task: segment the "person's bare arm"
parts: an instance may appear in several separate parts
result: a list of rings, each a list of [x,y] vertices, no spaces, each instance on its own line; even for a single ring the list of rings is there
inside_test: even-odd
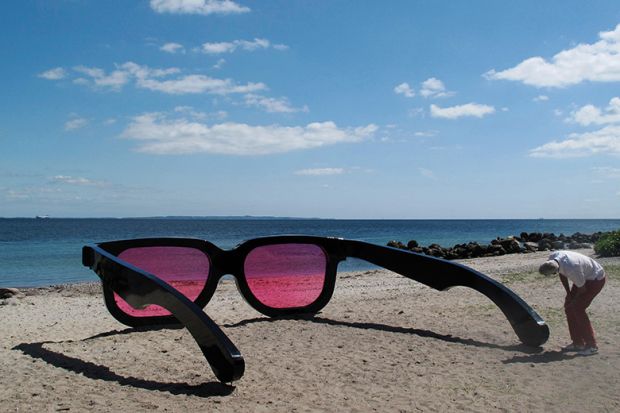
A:
[[[560,274],[559,275],[560,279],[565,290],[568,296],[569,294],[570,296],[570,288],[568,280],[564,275]]]

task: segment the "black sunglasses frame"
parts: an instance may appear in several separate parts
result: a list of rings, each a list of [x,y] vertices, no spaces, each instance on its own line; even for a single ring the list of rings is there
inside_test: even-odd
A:
[[[218,379],[223,382],[230,382],[243,376],[244,362],[241,354],[216,324],[202,310],[213,296],[220,278],[227,274],[234,275],[239,290],[245,300],[258,311],[270,317],[317,313],[329,302],[334,290],[338,265],[348,257],[361,259],[397,273],[438,290],[445,290],[455,286],[469,287],[485,295],[500,308],[523,344],[536,347],[545,343],[549,336],[549,329],[542,318],[524,301],[507,287],[485,275],[468,267],[442,259],[384,246],[353,240],[301,235],[283,235],[251,239],[230,250],[223,250],[208,241],[192,238],[147,238],[106,242],[83,247],[83,264],[96,272],[102,280],[106,307],[119,322],[134,327],[183,323],[194,337]],[[248,285],[244,271],[244,261],[254,248],[277,244],[309,244],[319,246],[324,252],[327,259],[324,286],[318,298],[308,306],[293,308],[274,308],[266,306],[255,297]],[[199,250],[206,254],[210,262],[208,278],[203,290],[193,302],[161,279],[124,261],[116,256],[131,248],[162,246],[187,247]],[[153,303],[171,311],[172,316],[135,317],[123,312],[115,302],[114,292],[134,307],[139,309]]]

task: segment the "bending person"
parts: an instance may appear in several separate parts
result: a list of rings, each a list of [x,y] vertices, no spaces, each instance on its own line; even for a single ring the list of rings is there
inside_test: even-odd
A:
[[[549,256],[549,260],[542,264],[539,269],[540,273],[546,275],[558,274],[566,292],[564,307],[572,343],[563,348],[565,352],[576,351],[581,355],[592,355],[598,353],[598,348],[594,331],[586,311],[593,300],[599,293],[603,287],[606,279],[603,267],[592,258],[573,251],[556,251]],[[569,280],[573,283],[570,289]]]

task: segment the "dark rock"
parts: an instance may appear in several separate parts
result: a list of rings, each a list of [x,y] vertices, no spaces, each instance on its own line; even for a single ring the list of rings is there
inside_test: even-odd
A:
[[[495,256],[504,255],[508,252],[506,250],[502,245],[498,244],[494,244],[496,245],[490,245],[487,250],[487,254],[491,256]]]
[[[524,246],[525,250],[530,252],[534,252],[538,251],[539,245],[538,247],[538,243],[534,242],[524,242]]]
[[[521,251],[520,243],[513,238],[507,238],[509,239],[504,239],[500,241],[500,245],[502,246],[506,253],[517,253]]]
[[[551,242],[552,249],[557,250],[561,250],[565,248],[565,244],[563,241],[557,240]]]
[[[21,295],[21,293],[18,289],[12,288],[0,288],[0,299],[6,299],[15,296]]]
[[[543,237],[541,233],[530,233],[527,240],[533,242],[539,242]]]
[[[552,249],[552,247],[551,240],[544,238],[545,239],[541,239],[538,243],[538,249],[541,251],[547,251]]]
[[[592,248],[592,245],[588,243],[574,242],[570,242],[566,247],[569,249],[579,249]]]
[[[407,244],[407,248],[411,250],[412,249],[417,248],[419,245],[417,241],[415,240],[410,240]]]
[[[395,248],[406,249],[406,247],[402,242],[393,240],[388,242],[387,246]]]

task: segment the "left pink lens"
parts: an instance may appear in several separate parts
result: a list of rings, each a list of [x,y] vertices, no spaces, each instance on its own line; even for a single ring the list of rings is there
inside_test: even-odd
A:
[[[325,285],[327,258],[325,253],[321,247],[311,244],[276,244],[256,247],[248,254],[244,263],[244,273],[249,288],[256,299],[266,306],[273,308],[289,308],[306,307],[318,299]]]
[[[176,289],[192,301],[196,299],[203,289],[208,279],[210,264],[208,256],[200,250],[188,247],[159,246],[157,247],[147,247],[131,248],[122,252],[118,257],[123,260],[139,268],[156,276]],[[115,300],[119,308],[128,315],[136,317],[146,317],[170,315],[170,312],[160,306],[152,305],[140,310],[135,309],[115,293]]]

